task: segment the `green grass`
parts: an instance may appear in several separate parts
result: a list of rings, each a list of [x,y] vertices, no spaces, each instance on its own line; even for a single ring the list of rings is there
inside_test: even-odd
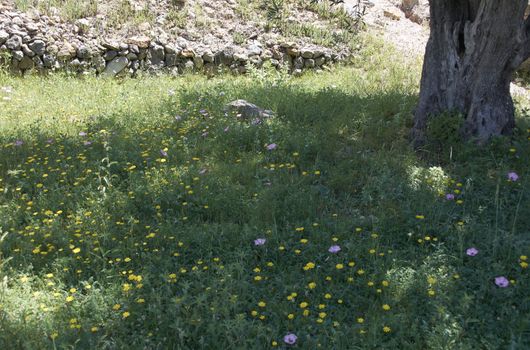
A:
[[[15,0],[14,3],[17,9],[25,12],[31,8],[35,8],[47,14],[51,13],[53,8],[58,9],[63,17],[69,20],[73,20],[96,15],[98,8],[98,0]]]
[[[519,132],[512,140],[500,139],[482,149],[454,142],[413,153],[407,138],[417,94],[418,68],[402,66],[381,48],[367,46],[354,66],[295,79],[278,72],[253,70],[248,77],[156,77],[124,80],[76,79],[61,76],[16,78],[0,74],[0,87],[11,86],[0,94],[0,285],[0,349],[136,349],[287,348],[282,339],[289,331],[298,335],[297,349],[521,349],[530,347],[528,273],[523,260],[529,253],[530,210],[528,117],[522,111],[518,117]],[[223,112],[225,103],[240,97],[275,111],[276,117],[260,125],[251,125]],[[508,288],[496,288],[492,279],[502,275],[513,281]],[[520,177],[515,183],[507,181],[507,172],[516,171]],[[468,247],[479,248],[477,257],[465,256]],[[342,247],[337,255],[327,252],[332,244]],[[267,238],[264,246],[253,245],[257,238]],[[447,193],[455,194],[455,200],[445,200]],[[275,150],[265,148],[275,142]]]

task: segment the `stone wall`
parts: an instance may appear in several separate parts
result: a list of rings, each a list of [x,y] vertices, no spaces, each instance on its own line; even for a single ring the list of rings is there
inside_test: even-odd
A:
[[[172,42],[165,38],[154,38],[144,35],[137,35],[120,39],[107,40],[93,36],[83,35],[89,30],[85,27],[89,24],[82,20],[72,23],[61,22],[45,16],[32,16],[24,13],[4,11],[0,16],[0,63],[15,73],[22,74],[31,71],[45,72],[49,71],[66,70],[79,73],[93,73],[106,76],[133,76],[140,71],[156,72],[163,71],[176,75],[188,71],[200,71],[210,75],[220,70],[229,70],[235,73],[246,73],[248,64],[261,67],[266,61],[278,68],[286,65],[292,73],[299,74],[305,69],[319,70],[324,69],[330,64],[345,58],[333,53],[330,49],[316,46],[298,47],[294,43],[283,42],[279,43],[271,42],[262,43],[256,40],[244,47],[229,45],[216,49],[201,45],[195,46],[188,41],[177,38]]]

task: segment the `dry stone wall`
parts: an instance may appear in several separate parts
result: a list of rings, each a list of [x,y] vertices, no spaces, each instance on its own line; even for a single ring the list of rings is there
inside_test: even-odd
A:
[[[261,67],[266,61],[278,68],[287,66],[292,73],[299,74],[305,69],[318,70],[324,69],[332,63],[345,58],[333,53],[331,49],[315,46],[297,47],[294,43],[283,42],[279,43],[270,41],[263,43],[256,40],[244,47],[229,45],[215,50],[201,44],[195,44],[177,38],[173,41],[163,38],[154,38],[141,34],[117,40],[107,40],[93,36],[84,35],[87,31],[87,22],[80,20],[75,23],[67,23],[42,15],[35,15],[12,11],[1,11],[0,16],[0,63],[14,73],[23,74],[30,71],[44,72],[62,70],[80,73],[92,73],[107,76],[119,76],[134,75],[141,71],[152,72],[163,71],[173,74],[181,74],[186,71],[200,71],[210,75],[224,69],[237,73],[245,73],[249,64]]]

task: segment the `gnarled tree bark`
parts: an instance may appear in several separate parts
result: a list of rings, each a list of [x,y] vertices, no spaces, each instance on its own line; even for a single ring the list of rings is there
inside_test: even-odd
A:
[[[426,48],[420,88],[419,102],[415,112],[414,128],[412,133],[414,144],[419,147],[426,142],[425,132],[430,118],[434,118],[445,110],[461,113],[465,118],[461,132],[463,138],[481,143],[485,142],[493,136],[510,134],[515,126],[513,102],[510,93],[510,83],[513,73],[530,54],[530,24],[524,15],[528,0],[431,0],[430,37]]]

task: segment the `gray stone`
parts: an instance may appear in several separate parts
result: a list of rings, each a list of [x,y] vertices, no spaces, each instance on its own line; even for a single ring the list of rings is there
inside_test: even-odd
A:
[[[53,55],[49,54],[44,54],[43,57],[43,64],[45,68],[52,68],[55,64],[55,59]]]
[[[313,59],[306,59],[304,64],[306,68],[314,68],[315,66],[315,60]]]
[[[109,50],[119,51],[120,49],[120,45],[118,42],[112,41],[106,41],[101,44],[101,45],[105,48]]]
[[[21,47],[22,43],[22,39],[20,36],[16,35],[14,35],[5,42],[6,46],[11,50],[19,50]]]
[[[129,62],[129,60],[125,57],[117,57],[112,60],[112,61],[108,63],[103,74],[108,77],[113,77],[115,76],[126,68]]]
[[[71,67],[77,70],[78,69],[82,66],[82,65],[79,59],[77,58],[74,59],[69,63],[70,67]]]
[[[14,51],[13,50],[12,55],[13,59],[17,61],[21,61],[23,58],[24,57],[24,53],[22,51],[18,50]]]
[[[313,52],[308,49],[303,49],[301,52],[301,56],[306,59],[309,59],[314,57],[313,54]]]
[[[207,52],[205,52],[202,56],[203,60],[208,63],[213,63],[215,59],[215,57],[213,53],[209,51]]]
[[[314,51],[313,54],[313,58],[315,58],[315,59],[320,57],[324,55],[324,52],[322,50],[318,50],[318,49]]]
[[[81,46],[79,46],[77,50],[77,57],[81,59],[88,59],[91,57],[91,53],[88,47],[87,47],[83,45]]]
[[[151,41],[152,40],[148,37],[143,35],[138,35],[140,36],[135,36],[128,39],[127,38],[127,42],[128,44],[137,46],[139,48],[145,49],[149,48]]]
[[[292,76],[298,77],[302,75],[302,70],[300,69],[295,69],[292,74],[294,75]]]
[[[257,106],[257,105],[251,103],[240,99],[231,102],[225,106],[225,112],[231,113],[235,115],[239,118],[248,121],[258,119],[270,118],[274,116],[274,113],[270,110],[266,110]]]
[[[33,33],[37,32],[39,29],[39,27],[34,23],[30,22],[25,24],[25,27],[28,32]]]
[[[77,51],[72,45],[68,43],[64,43],[57,54],[57,56],[58,60],[65,61],[69,60],[77,56]]]
[[[111,50],[104,53],[103,57],[106,61],[110,61],[114,59],[118,54],[118,52],[114,50]]]
[[[23,44],[21,47],[21,49],[26,56],[31,57],[35,56],[35,53],[29,48],[27,44]]]
[[[166,55],[167,54],[175,54],[180,51],[176,46],[168,45],[167,45],[164,47]]]
[[[126,50],[122,50],[118,52],[118,55],[121,56],[127,56],[129,52],[129,51],[127,48]]]
[[[3,45],[9,38],[9,34],[5,31],[4,30],[0,30],[0,45]]]
[[[46,45],[44,41],[42,40],[36,40],[34,41],[28,45],[29,47],[36,55],[41,56],[45,53]]]
[[[184,65],[185,72],[186,71],[192,71],[194,68],[194,64],[193,60],[187,60]]]
[[[133,53],[134,52],[130,52],[125,56],[130,60],[128,61],[133,61],[138,59],[138,58],[137,54]]]
[[[262,53],[262,48],[256,44],[249,46],[247,52],[248,56],[259,55]]]
[[[52,44],[47,47],[47,52],[51,54],[56,55],[59,51],[59,49],[57,45]]]
[[[233,55],[233,56],[234,61],[244,62],[248,61],[249,58],[248,55],[241,53],[237,53]]]
[[[139,47],[136,45],[132,44],[129,46],[129,50],[133,53],[138,55],[140,52]]]
[[[147,59],[149,60],[151,65],[156,68],[157,67],[163,67],[165,63],[165,51],[163,46],[156,44],[152,44],[152,45],[149,50],[147,55]]]

